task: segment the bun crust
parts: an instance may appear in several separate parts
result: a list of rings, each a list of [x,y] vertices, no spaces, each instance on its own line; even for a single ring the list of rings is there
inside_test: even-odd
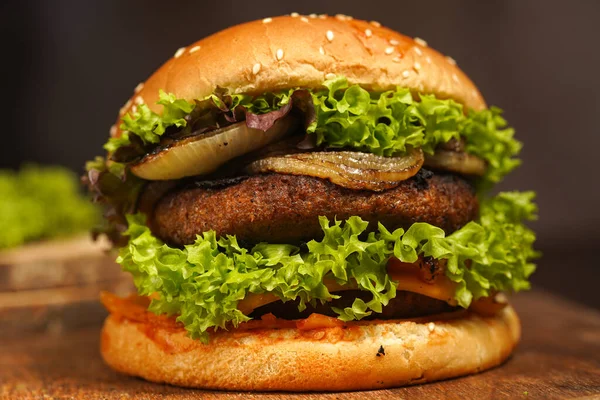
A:
[[[226,29],[181,49],[142,85],[138,85],[133,96],[121,110],[121,116],[137,104],[145,103],[156,112],[160,112],[162,107],[155,104],[160,89],[189,100],[203,98],[212,93],[216,87],[228,88],[231,92],[255,94],[295,87],[319,88],[328,77],[336,75],[345,76],[351,84],[359,84],[368,90],[385,90],[400,86],[410,88],[416,93],[434,94],[440,98],[451,98],[472,109],[479,110],[487,106],[475,85],[455,64],[453,60],[428,47],[424,41],[407,37],[373,22],[362,21],[343,16],[331,17],[283,16],[250,22]]]
[[[345,329],[340,327],[301,331],[294,329],[273,329],[220,331],[212,335],[208,345],[189,338],[183,329],[174,330],[146,323],[131,321],[111,314],[104,323],[101,342],[101,351],[106,363],[118,371],[152,381],[190,387],[229,390],[284,391],[331,391],[377,389],[427,382],[478,372],[500,364],[510,355],[520,338],[520,324],[513,307],[507,306],[498,315],[486,317],[465,311],[453,319],[433,317],[427,320],[377,321],[353,325]],[[382,346],[385,354],[377,353]]]

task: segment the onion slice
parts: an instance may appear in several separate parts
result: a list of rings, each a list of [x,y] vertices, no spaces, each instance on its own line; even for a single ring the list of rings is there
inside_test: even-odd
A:
[[[318,152],[291,154],[281,156],[264,158],[253,162],[246,168],[247,172],[252,173],[275,172],[296,175],[304,175],[327,179],[340,186],[356,190],[366,189],[376,191],[381,191],[395,187],[401,182],[415,175],[420,169],[424,161],[424,157],[421,149],[412,149],[403,157],[385,157],[367,153],[343,151],[333,152]]]
[[[437,149],[434,155],[427,155],[425,158],[424,166],[432,168],[449,171],[464,175],[484,176],[487,166],[486,162],[482,159],[474,155],[463,152],[459,152]]]
[[[167,180],[211,173],[224,163],[234,158],[258,149],[279,139],[289,132],[293,122],[289,117],[278,120],[269,130],[264,131],[247,127],[245,121],[200,135],[181,140],[171,146],[153,154],[148,154],[139,162],[131,166],[132,173],[141,178],[149,180]]]

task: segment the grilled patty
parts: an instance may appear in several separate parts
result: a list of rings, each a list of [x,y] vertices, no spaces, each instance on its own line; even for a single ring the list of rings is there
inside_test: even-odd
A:
[[[382,223],[389,229],[406,228],[416,222],[426,222],[442,228],[446,233],[451,233],[475,218],[478,212],[478,202],[472,187],[466,180],[451,174],[434,174],[421,172],[416,176],[403,182],[395,188],[381,192],[346,189],[319,178],[278,174],[258,175],[225,187],[188,187],[173,191],[158,201],[152,213],[151,226],[155,234],[170,244],[179,246],[193,243],[197,234],[210,230],[216,231],[217,235],[235,234],[239,240],[254,243],[264,241],[274,243],[299,243],[319,238],[323,235],[318,220],[318,216],[341,220],[356,215],[370,222],[370,229],[376,229],[378,221]]]
[[[359,298],[366,302],[370,301],[373,296],[368,292],[357,290],[350,290],[334,293],[342,297],[323,304],[317,301],[315,307],[308,303],[304,311],[298,311],[299,300],[283,302],[277,301],[257,308],[249,316],[257,320],[263,315],[271,313],[278,318],[287,319],[305,319],[313,313],[318,313],[333,317],[337,317],[338,314],[334,312],[332,308],[336,308],[343,309],[347,307],[351,307],[355,299]],[[428,297],[420,294],[406,291],[398,291],[395,298],[391,299],[387,305],[382,308],[382,313],[374,313],[364,318],[366,320],[377,319],[400,319],[421,317],[454,311],[458,307],[451,306],[446,302]]]

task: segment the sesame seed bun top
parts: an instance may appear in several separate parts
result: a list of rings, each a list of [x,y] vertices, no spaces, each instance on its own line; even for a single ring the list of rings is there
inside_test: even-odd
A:
[[[416,93],[434,94],[439,98],[451,98],[469,108],[480,110],[486,107],[485,101],[472,81],[458,68],[453,60],[428,47],[426,42],[418,38],[413,39],[386,28],[374,21],[368,22],[341,15],[334,17],[310,15],[305,17],[294,13],[290,16],[268,18],[238,25],[219,32],[179,50],[145,82],[137,86],[132,97],[121,110],[120,117],[138,104],[145,103],[154,111],[160,112],[162,107],[156,104],[159,89],[188,100],[203,98],[212,93],[216,87],[226,88],[235,93],[259,94],[294,87],[319,88],[325,80],[335,76],[345,76],[351,84],[359,84],[368,90],[386,90],[399,86],[409,88]],[[111,135],[116,135],[119,129],[112,129]]]

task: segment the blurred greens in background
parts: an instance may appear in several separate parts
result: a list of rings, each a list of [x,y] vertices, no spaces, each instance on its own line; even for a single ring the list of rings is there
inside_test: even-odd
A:
[[[63,167],[51,166],[25,165],[18,171],[0,169],[0,249],[15,247],[32,241],[70,236],[91,229],[99,220],[100,212],[82,193],[77,175]]]

